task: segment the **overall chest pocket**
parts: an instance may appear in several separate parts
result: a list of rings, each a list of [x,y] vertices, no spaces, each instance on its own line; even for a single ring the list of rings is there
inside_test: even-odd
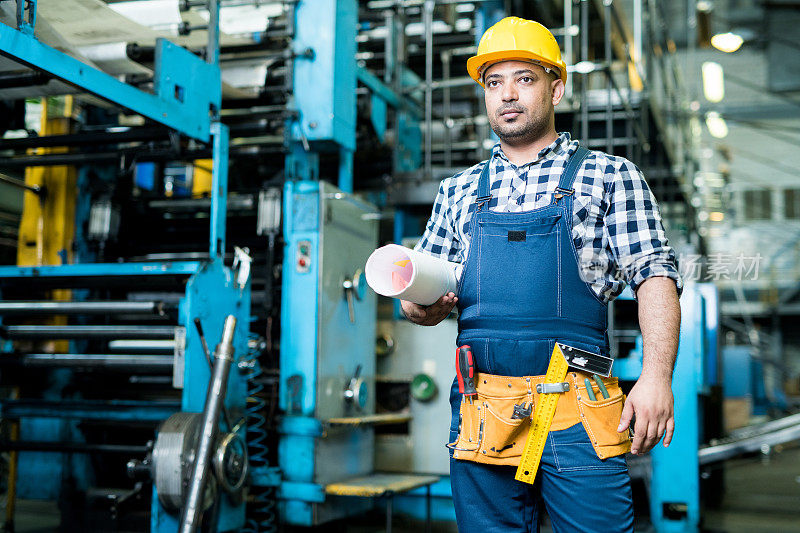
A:
[[[560,315],[561,309],[561,215],[553,215],[522,223],[510,221],[486,221],[479,224],[479,241],[477,266],[478,288],[478,313],[485,316],[551,317]]]

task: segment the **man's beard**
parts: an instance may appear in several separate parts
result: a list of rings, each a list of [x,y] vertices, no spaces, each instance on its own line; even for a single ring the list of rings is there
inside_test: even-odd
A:
[[[547,132],[549,124],[547,120],[543,118],[536,120],[539,116],[523,122],[519,120],[525,117],[525,113],[518,115],[516,122],[506,123],[502,116],[489,117],[489,122],[492,129],[503,142],[507,144],[514,145],[523,144],[534,141],[540,138]]]

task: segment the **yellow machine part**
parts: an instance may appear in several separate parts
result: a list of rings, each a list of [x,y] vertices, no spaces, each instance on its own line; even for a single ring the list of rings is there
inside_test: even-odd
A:
[[[25,184],[43,186],[47,192],[43,198],[28,192],[24,195],[23,212],[20,224],[17,259],[17,266],[59,265],[71,263],[73,243],[75,232],[75,215],[77,192],[77,172],[74,166],[52,166],[48,167],[28,167],[25,172]],[[56,135],[72,133],[73,98],[66,96],[63,107],[43,99],[41,128],[40,135]],[[65,341],[54,341],[43,347],[46,351],[66,352],[69,344]],[[53,290],[50,298],[54,300],[71,300],[71,290]],[[44,149],[34,149],[31,154],[65,153],[69,151],[64,146]],[[66,325],[66,317],[58,316],[46,322],[55,325]]]
[[[194,161],[193,165],[194,165],[192,181],[192,197],[198,197],[207,196],[210,194],[212,187],[212,173],[213,159],[199,159]]]
[[[25,172],[25,184],[45,186],[47,193],[43,199],[33,194],[26,194],[24,198],[23,213],[20,223],[17,262],[18,266],[58,265],[72,262],[72,247],[75,231],[75,210],[77,191],[77,173],[74,166],[53,166],[51,167],[28,167]],[[48,113],[50,106],[44,99],[42,111],[41,135],[52,135],[67,134],[71,132],[71,104],[66,106],[65,116],[51,117]],[[35,149],[32,154],[66,153],[68,149],[61,147],[44,149]]]

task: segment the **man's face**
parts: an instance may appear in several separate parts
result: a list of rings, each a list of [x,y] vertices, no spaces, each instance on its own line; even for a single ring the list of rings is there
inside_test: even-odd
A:
[[[551,124],[555,106],[560,100],[563,94],[563,82],[545,71],[541,66],[521,61],[504,61],[490,66],[484,74],[485,94],[485,102],[489,121],[493,130],[503,142],[512,145],[519,145],[534,141],[546,134]]]

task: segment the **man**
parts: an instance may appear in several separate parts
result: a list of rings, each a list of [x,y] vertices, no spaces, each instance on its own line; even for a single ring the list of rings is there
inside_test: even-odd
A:
[[[632,531],[633,515],[630,480],[623,453],[645,454],[663,438],[668,447],[674,428],[671,380],[678,345],[680,314],[678,299],[680,284],[673,251],[668,245],[656,203],[639,169],[625,158],[583,149],[565,133],[555,133],[553,108],[563,98],[566,67],[552,33],[536,22],[509,16],[488,29],[479,43],[478,54],[467,61],[468,72],[485,90],[485,103],[490,125],[500,139],[489,159],[442,182],[426,231],[416,249],[460,264],[458,296],[451,292],[429,307],[402,301],[404,315],[419,325],[436,325],[459,305],[459,345],[469,344],[475,357],[479,392],[490,379],[518,379],[545,374],[555,341],[594,353],[608,354],[607,303],[630,284],[636,296],[644,345],[643,372],[625,401],[615,381],[606,381],[612,400],[591,401],[591,382],[573,372],[573,396],[558,403],[555,419],[569,423],[551,426],[534,486],[513,479],[519,459],[519,440],[486,448],[495,433],[520,422],[489,401],[463,403],[455,384],[451,392],[451,480],[459,532],[528,531],[538,526],[539,502],[543,501],[556,531]],[[599,428],[586,421],[594,407],[599,409]],[[628,427],[635,414],[633,441],[628,440]]]

